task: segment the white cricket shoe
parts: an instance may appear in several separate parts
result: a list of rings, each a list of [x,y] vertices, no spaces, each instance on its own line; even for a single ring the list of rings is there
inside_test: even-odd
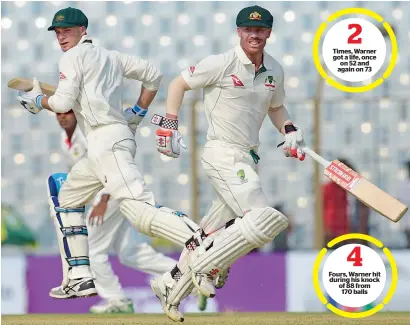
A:
[[[171,288],[167,287],[162,278],[162,276],[158,276],[150,281],[151,287],[156,297],[160,300],[162,308],[164,312],[169,318],[175,322],[184,322],[184,316],[178,309],[179,305],[173,305],[168,303],[167,301]]]
[[[115,300],[107,301],[103,304],[95,305],[90,308],[90,313],[100,314],[113,313],[134,314],[134,308],[132,300],[128,299],[124,299],[122,300]]]
[[[206,297],[211,298],[213,298],[215,295],[214,278],[209,274],[196,272],[192,271],[192,281],[196,288],[200,293]]]
[[[52,288],[49,293],[49,296],[56,299],[68,299],[70,298],[68,294],[64,291],[61,285],[60,286]]]
[[[51,298],[60,299],[71,299],[75,298],[88,297],[97,295],[97,293],[94,282],[92,278],[81,278],[79,279],[70,279],[68,283],[65,287],[59,286],[61,287],[52,288],[49,294]]]

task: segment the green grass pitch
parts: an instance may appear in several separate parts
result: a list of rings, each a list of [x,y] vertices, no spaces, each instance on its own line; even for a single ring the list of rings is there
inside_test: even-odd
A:
[[[305,325],[336,325],[353,324],[376,325],[406,325],[410,324],[410,313],[396,313],[384,312],[362,319],[346,319],[330,313],[238,313],[204,314],[186,314],[184,324],[207,325],[213,324],[230,325]],[[72,315],[64,315],[60,314],[56,315],[50,314],[45,315],[39,314],[32,314],[30,315],[2,316],[2,324],[7,325],[98,325],[146,325],[175,324],[164,315],[155,314],[115,315],[92,315],[88,314],[80,315],[76,314]]]

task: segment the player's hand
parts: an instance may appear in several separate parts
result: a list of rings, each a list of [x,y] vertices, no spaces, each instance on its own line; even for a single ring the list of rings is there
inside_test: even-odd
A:
[[[305,160],[305,154],[302,149],[305,145],[303,136],[303,132],[299,129],[292,125],[285,125],[285,141],[283,147],[284,153],[286,157],[290,157],[297,158],[301,161]]]
[[[170,157],[174,158],[178,158],[180,154],[181,147],[186,149],[187,147],[182,136],[178,130],[178,120],[174,120],[163,117],[155,114],[151,121],[152,123],[160,126],[156,132],[156,146],[158,151],[163,154]]]
[[[33,78],[33,88],[30,92],[19,91],[18,94],[17,98],[22,106],[30,112],[30,113],[35,114],[39,113],[43,108],[41,105],[41,99],[45,96],[42,91],[40,85],[40,84],[37,78]]]
[[[131,108],[131,107],[127,108],[124,112],[124,117],[135,136],[135,133],[137,128],[140,123],[144,118],[148,110],[149,109],[144,109],[140,107],[136,104],[135,106]]]
[[[106,213],[108,202],[103,196],[98,204],[94,206],[89,217],[89,225],[92,226],[98,226],[103,224],[104,218],[105,213]]]

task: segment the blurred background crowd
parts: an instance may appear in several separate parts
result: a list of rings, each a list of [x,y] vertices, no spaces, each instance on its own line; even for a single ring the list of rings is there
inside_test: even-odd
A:
[[[349,2],[349,7],[364,7],[378,13],[394,27],[399,46],[399,57],[392,75],[380,87],[365,93],[344,93],[321,82],[312,60],[312,41],[319,25],[330,14],[347,6],[344,2],[253,2],[249,1],[227,2],[142,1],[78,2],[34,2],[17,1],[1,3],[1,66],[2,80],[1,101],[2,127],[1,178],[2,200],[2,248],[24,242],[37,253],[58,252],[54,229],[48,213],[46,179],[51,173],[68,170],[60,152],[61,130],[53,113],[27,114],[16,100],[16,92],[7,88],[6,82],[15,76],[28,77],[36,76],[41,80],[55,85],[58,80],[58,63],[61,53],[54,34],[46,30],[55,12],[64,7],[72,6],[83,10],[89,18],[88,32],[97,45],[141,56],[155,63],[164,74],[163,85],[151,108],[151,113],[163,113],[168,82],[183,70],[208,55],[226,51],[238,43],[235,24],[236,15],[241,8],[253,4],[258,4],[270,10],[274,17],[273,31],[266,48],[283,66],[286,76],[287,106],[296,125],[303,129],[309,146],[318,136],[320,153],[328,159],[345,159],[349,165],[377,185],[405,202],[410,203],[410,132],[409,128],[410,106],[410,2]],[[309,158],[302,162],[285,158],[276,146],[283,138],[267,120],[261,132],[260,162],[258,168],[265,191],[272,203],[291,218],[291,227],[263,250],[302,250],[320,247],[320,243],[346,232],[370,233],[392,248],[409,248],[410,216],[406,216],[397,224],[393,224],[359,203],[347,194],[314,173],[314,164]],[[140,125],[136,138],[139,148],[136,159],[148,185],[155,193],[159,203],[185,212],[198,221],[211,205],[213,192],[199,165],[199,157],[204,143],[207,126],[200,93],[190,92],[182,109],[180,132],[189,140],[188,147],[176,161],[156,153],[154,130],[148,118]],[[138,95],[139,83],[126,81],[123,95],[125,107],[134,103]],[[390,54],[390,39],[386,36],[388,59]],[[314,204],[320,197],[321,209]],[[318,123],[313,120],[318,113]]]

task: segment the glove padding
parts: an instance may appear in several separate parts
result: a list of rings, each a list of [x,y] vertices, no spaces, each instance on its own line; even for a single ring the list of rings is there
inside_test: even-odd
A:
[[[286,157],[291,157],[298,158],[302,162],[305,158],[305,154],[302,149],[305,145],[304,139],[303,137],[303,133],[300,129],[296,129],[298,130],[290,132],[286,134],[285,135],[285,141],[283,145],[283,147],[284,153]]]
[[[43,108],[41,105],[41,100],[44,96],[44,95],[40,86],[40,84],[37,78],[33,78],[33,88],[30,92],[19,91],[18,94],[17,98],[22,106],[32,114],[36,114],[40,112]]]
[[[169,129],[163,128],[159,128],[156,132],[156,146],[158,151],[163,154],[170,157],[174,158],[178,158],[180,154],[180,148],[188,149],[182,136],[178,130]]]
[[[135,134],[136,130],[141,121],[143,120],[148,110],[140,108],[138,105],[135,105],[134,108],[128,107],[124,112],[124,118],[128,124],[128,125],[135,136]]]

